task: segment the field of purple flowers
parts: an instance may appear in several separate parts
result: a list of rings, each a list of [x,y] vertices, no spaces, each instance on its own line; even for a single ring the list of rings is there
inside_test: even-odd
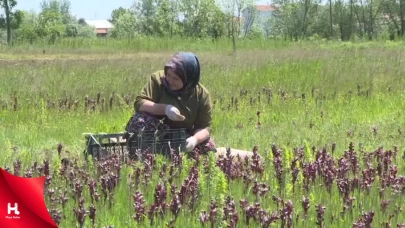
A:
[[[151,72],[160,69],[172,53],[112,53],[106,57],[99,53],[87,53],[83,51],[51,55],[39,53],[21,60],[19,54],[7,53],[8,61],[0,61],[0,77],[8,79],[0,82],[0,165],[10,173],[26,177],[46,176],[44,195],[49,212],[60,227],[288,227],[366,227],[405,228],[405,153],[404,148],[405,118],[403,53],[399,50],[380,48],[314,48],[307,48],[239,51],[236,56],[213,52],[198,52],[203,66],[202,82],[211,92],[213,99],[213,136],[218,146],[252,150],[254,154],[253,158],[235,157],[216,157],[212,154],[189,157],[185,154],[172,154],[170,160],[161,155],[150,154],[143,160],[127,160],[114,153],[99,160],[85,159],[82,153],[86,146],[82,133],[121,132],[133,112],[133,101]]]
[[[258,146],[253,147],[254,156],[250,159],[241,157],[223,156],[216,160],[212,154],[206,156],[198,155],[193,159],[173,153],[169,161],[159,155],[149,154],[145,160],[125,162],[116,153],[94,162],[80,166],[77,160],[62,159],[58,169],[52,169],[49,161],[36,162],[30,167],[21,170],[21,163],[18,159],[6,170],[15,175],[29,177],[46,176],[45,193],[48,208],[55,222],[64,228],[76,224],[81,227],[102,227],[143,226],[171,227],[188,226],[217,227],[268,227],[274,225],[284,227],[405,227],[405,219],[403,211],[405,195],[405,176],[398,173],[398,163],[404,162],[405,154],[400,154],[396,147],[391,150],[378,148],[374,151],[356,150],[351,143],[342,156],[335,157],[335,144],[327,148],[296,148],[292,151],[283,151],[274,144],[268,154],[260,157]],[[112,220],[104,214],[114,214],[117,219]],[[64,149],[60,143],[58,149],[59,153]]]

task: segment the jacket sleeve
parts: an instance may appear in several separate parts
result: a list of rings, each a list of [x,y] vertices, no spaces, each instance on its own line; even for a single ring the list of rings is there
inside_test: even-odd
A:
[[[134,106],[135,112],[139,112],[139,110],[142,104],[147,100],[157,103],[159,101],[161,94],[160,85],[158,77],[154,74],[152,74],[144,86],[141,92],[135,99]]]
[[[213,106],[211,101],[211,97],[209,93],[205,92],[202,96],[200,100],[199,109],[198,107],[196,119],[194,124],[194,128],[197,129],[209,128],[209,130],[211,130],[212,122],[212,110]]]

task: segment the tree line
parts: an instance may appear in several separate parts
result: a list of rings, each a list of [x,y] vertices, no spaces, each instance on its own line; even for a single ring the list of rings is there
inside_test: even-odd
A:
[[[136,0],[130,8],[120,7],[112,10],[109,21],[115,26],[107,38],[132,38],[142,36],[167,37],[189,37],[217,39],[227,37],[235,40],[240,38],[257,39],[287,39],[292,40],[315,39],[336,39],[345,41],[359,38],[368,40],[379,39],[395,39],[404,35],[405,29],[405,0],[328,0],[324,2],[317,0],[274,0],[268,17],[261,15],[259,11],[254,8],[255,1],[251,0]],[[26,42],[33,43],[38,40],[46,40],[51,44],[62,38],[69,37],[96,37],[95,30],[86,24],[84,18],[77,18],[71,15],[71,3],[67,0],[43,0],[39,12],[15,10],[19,0],[0,0],[0,42]]]

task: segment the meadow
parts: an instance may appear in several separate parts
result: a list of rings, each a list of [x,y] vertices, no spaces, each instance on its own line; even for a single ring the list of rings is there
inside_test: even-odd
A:
[[[394,43],[341,43],[315,42],[288,44],[284,43],[241,43],[237,52],[233,54],[231,43],[194,42],[186,40],[182,43],[149,41],[143,46],[139,43],[86,44],[69,41],[63,45],[54,47],[27,47],[1,48],[0,61],[0,149],[0,166],[13,174],[26,177],[47,176],[44,195],[51,214],[60,227],[149,227],[270,227],[405,227],[404,205],[405,199],[405,76],[403,45]],[[199,58],[202,68],[202,82],[210,91],[214,102],[213,121],[213,136],[217,146],[253,150],[257,156],[249,160],[241,158],[239,163],[226,158],[215,160],[212,154],[191,160],[182,155],[169,161],[160,156],[151,156],[145,162],[122,163],[114,155],[103,161],[84,161],[83,154],[85,143],[82,133],[122,132],[133,111],[133,101],[152,72],[161,69],[171,55],[178,50],[194,51]]]

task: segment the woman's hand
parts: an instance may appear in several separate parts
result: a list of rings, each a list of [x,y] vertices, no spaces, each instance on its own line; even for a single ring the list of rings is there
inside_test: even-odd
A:
[[[185,120],[185,116],[181,115],[180,111],[175,107],[171,105],[167,105],[166,110],[165,108],[165,113],[168,118],[174,121],[183,121]]]
[[[149,100],[142,100],[142,104],[139,106],[139,110],[134,109],[136,110],[134,111],[145,112],[146,112],[152,115],[165,115],[165,112],[167,105],[165,104],[156,103]]]
[[[197,143],[197,138],[193,136],[192,136],[186,139],[186,152],[190,152],[193,151],[195,147],[196,147],[198,142]]]
[[[196,130],[194,135],[186,139],[186,152],[190,152],[199,144],[203,142],[209,138],[210,136],[210,132],[208,128],[204,128],[202,129],[198,129]]]
[[[185,120],[185,116],[181,115],[180,111],[175,107],[171,105],[157,103],[147,100],[145,100],[140,107],[139,111],[144,112],[146,112],[152,115],[165,115],[170,119],[174,121],[183,121]]]

